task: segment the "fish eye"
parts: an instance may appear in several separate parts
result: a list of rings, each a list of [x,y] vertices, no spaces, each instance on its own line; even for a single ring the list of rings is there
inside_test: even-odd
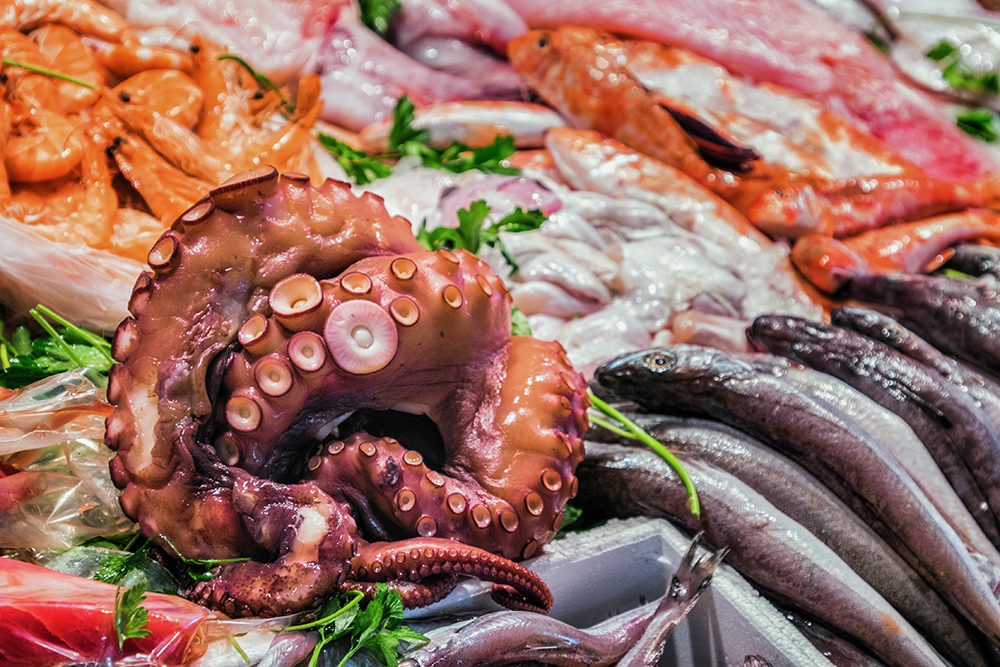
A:
[[[548,45],[549,42],[548,37],[542,37],[537,40],[536,45],[539,49],[545,49]]]
[[[656,373],[660,373],[668,371],[672,369],[674,365],[674,360],[672,356],[664,353],[656,352],[645,356],[643,359],[643,365],[649,370]]]

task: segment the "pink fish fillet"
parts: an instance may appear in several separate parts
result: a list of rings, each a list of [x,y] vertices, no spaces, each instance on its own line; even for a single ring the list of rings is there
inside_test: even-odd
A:
[[[723,65],[733,73],[785,86],[820,101],[886,143],[889,149],[924,168],[929,175],[964,182],[995,172],[1000,166],[983,145],[960,131],[935,101],[903,84],[887,60],[859,35],[804,0],[557,0],[548,3],[535,0],[507,0],[532,28],[554,28],[565,25],[580,25],[684,47]]]

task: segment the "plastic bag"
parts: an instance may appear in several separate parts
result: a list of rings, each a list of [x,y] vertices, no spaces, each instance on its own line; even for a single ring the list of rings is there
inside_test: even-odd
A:
[[[0,264],[0,302],[19,312],[25,312],[41,303],[78,325],[105,334],[112,332],[128,314],[127,306],[135,280],[145,267],[137,262],[81,245],[54,242],[37,235],[23,225],[0,215],[0,254],[5,258]]]

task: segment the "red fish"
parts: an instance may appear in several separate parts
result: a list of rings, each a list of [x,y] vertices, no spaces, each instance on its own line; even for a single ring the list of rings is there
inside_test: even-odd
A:
[[[840,241],[825,236],[813,235],[802,237],[794,245],[791,256],[794,264],[814,285],[829,293],[834,293],[850,278],[864,275],[931,271],[943,265],[952,254],[950,246],[961,241],[976,239],[1000,243],[1000,216],[992,211],[974,209],[964,212],[871,231]]]

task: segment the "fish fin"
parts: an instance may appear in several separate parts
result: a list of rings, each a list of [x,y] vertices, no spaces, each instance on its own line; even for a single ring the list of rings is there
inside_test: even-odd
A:
[[[923,272],[930,273],[941,267],[949,261],[955,254],[955,249],[950,247],[944,249],[940,252],[924,267]]]

